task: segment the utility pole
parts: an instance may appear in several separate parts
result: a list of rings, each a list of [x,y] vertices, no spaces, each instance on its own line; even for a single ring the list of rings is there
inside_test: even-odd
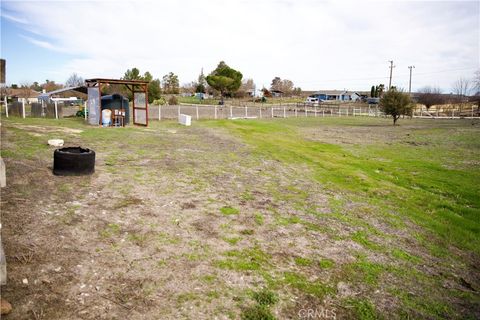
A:
[[[410,68],[410,73],[409,88],[409,95],[411,95],[411,90],[412,74],[412,69],[416,67],[412,65],[413,66],[408,66],[409,70]]]
[[[393,64],[393,60],[389,61],[390,63],[390,77],[388,90],[392,89],[391,88],[392,76],[393,69],[395,66]]]

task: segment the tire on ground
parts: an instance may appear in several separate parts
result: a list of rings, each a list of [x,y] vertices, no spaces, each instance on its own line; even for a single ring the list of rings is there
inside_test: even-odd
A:
[[[54,152],[54,156],[53,173],[56,175],[66,176],[79,175],[88,175],[94,173],[95,161],[95,152],[87,148],[75,147],[67,147],[63,148],[57,149]]]

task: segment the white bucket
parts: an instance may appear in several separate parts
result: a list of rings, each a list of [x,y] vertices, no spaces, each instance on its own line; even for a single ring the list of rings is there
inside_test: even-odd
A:
[[[102,122],[103,126],[106,126],[110,125],[111,121],[111,113],[112,113],[110,109],[106,109],[102,110]]]

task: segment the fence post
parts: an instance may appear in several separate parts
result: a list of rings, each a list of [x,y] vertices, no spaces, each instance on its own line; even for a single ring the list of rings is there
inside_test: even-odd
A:
[[[177,109],[178,111],[178,116],[180,116],[180,105],[179,104]]]
[[[196,119],[199,120],[199,113],[198,104],[196,107]]]
[[[84,120],[87,121],[87,101],[85,101],[84,104]]]
[[[274,114],[273,105],[271,108],[271,112],[272,120],[274,118]]]
[[[58,107],[57,103],[59,102],[55,101],[54,100],[55,112],[55,117],[58,121]]]
[[[248,112],[246,104],[245,107],[245,118],[248,118]]]
[[[322,117],[325,117],[324,111],[326,110],[322,109]]]
[[[297,114],[297,105],[295,108],[295,117],[299,116]]]
[[[471,111],[471,115],[473,119],[474,116],[474,109],[473,104],[471,108],[472,108]]]
[[[259,117],[261,120],[262,116],[262,109],[260,106],[259,111]]]
[[[25,98],[23,98],[22,101],[22,115],[24,119],[25,117]]]
[[[317,106],[314,106],[314,114],[316,118],[317,116]]]
[[[5,96],[4,102],[5,106],[6,115],[7,119],[9,117],[8,110],[8,101],[6,95]]]
[[[214,109],[214,118],[217,119],[217,107],[215,104]]]
[[[230,118],[233,118],[232,106],[230,106]]]
[[[161,106],[159,103],[158,110],[158,119],[160,122],[161,118]]]
[[[286,117],[286,108],[287,107],[283,106],[283,113],[285,119]]]
[[[307,105],[305,105],[305,117],[308,117],[307,109]]]

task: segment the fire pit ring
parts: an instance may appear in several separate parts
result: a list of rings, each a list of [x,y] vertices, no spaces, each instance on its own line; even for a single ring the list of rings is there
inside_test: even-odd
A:
[[[95,161],[95,152],[87,148],[83,148],[79,146],[80,147],[66,147],[54,150],[54,155],[53,174],[63,176],[88,175],[94,173]]]

